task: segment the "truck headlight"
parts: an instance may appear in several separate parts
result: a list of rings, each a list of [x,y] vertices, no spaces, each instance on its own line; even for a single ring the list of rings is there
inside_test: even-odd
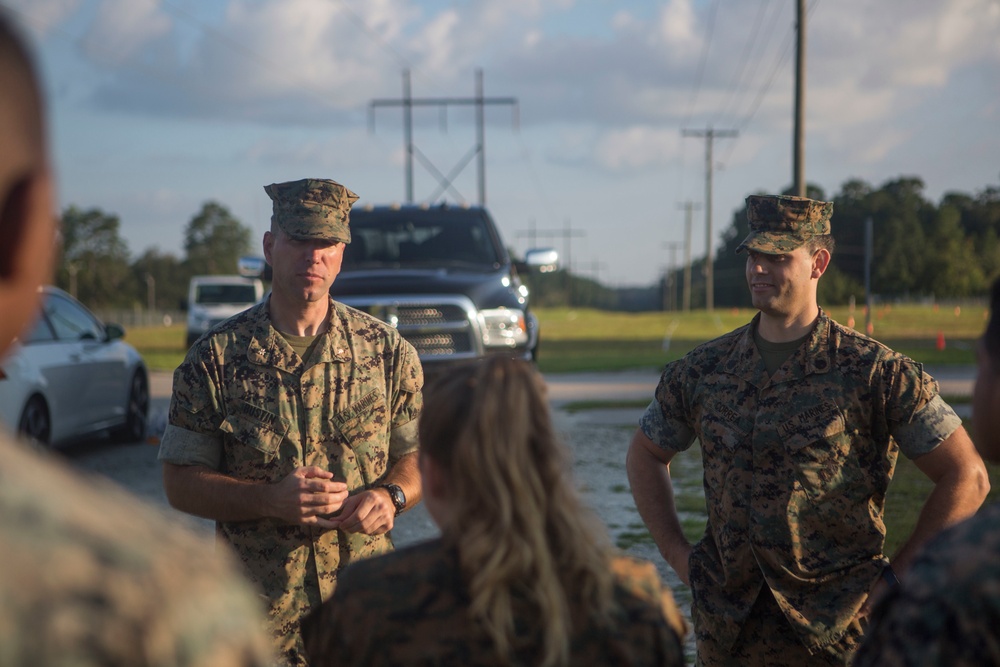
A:
[[[479,316],[483,334],[483,344],[487,347],[514,347],[527,344],[528,340],[528,333],[524,315],[522,311],[505,308],[500,308],[480,311]]]

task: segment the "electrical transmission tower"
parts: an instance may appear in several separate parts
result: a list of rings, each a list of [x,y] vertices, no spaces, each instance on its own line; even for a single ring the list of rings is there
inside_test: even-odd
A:
[[[413,157],[417,157],[423,165],[438,181],[438,188],[429,199],[433,202],[446,191],[451,191],[460,202],[465,200],[451,184],[473,157],[478,157],[478,193],[480,206],[486,205],[484,106],[499,104],[513,106],[513,126],[517,127],[518,101],[512,97],[483,97],[483,75],[481,69],[476,69],[476,89],[474,97],[412,98],[409,69],[403,71],[403,97],[399,99],[376,99],[371,101],[369,107],[369,128],[374,131],[375,108],[380,107],[402,107],[404,132],[406,203],[413,203]],[[438,170],[425,155],[416,148],[413,141],[412,116],[413,107],[422,106],[438,107],[446,111],[448,106],[474,105],[476,109],[477,143],[455,166],[447,175]]]

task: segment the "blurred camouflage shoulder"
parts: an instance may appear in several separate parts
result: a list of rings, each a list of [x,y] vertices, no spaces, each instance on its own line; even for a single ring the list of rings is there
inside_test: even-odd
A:
[[[0,612],[0,666],[17,665],[47,666],[52,665],[253,667],[273,664],[263,627],[262,605],[252,588],[239,576],[228,553],[217,551],[213,544],[107,480],[81,475],[53,456],[33,451],[0,433],[0,598],[5,602]]]
[[[1000,619],[1000,503],[982,508],[975,516],[940,533],[923,547],[899,586],[895,588],[875,606],[871,623],[853,664],[863,667],[878,665],[932,665],[965,667],[1000,664],[1000,647],[996,630]]]

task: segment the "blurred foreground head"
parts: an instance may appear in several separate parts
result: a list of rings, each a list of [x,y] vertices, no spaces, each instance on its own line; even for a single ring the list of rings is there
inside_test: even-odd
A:
[[[6,350],[14,339],[30,325],[36,313],[39,301],[38,287],[51,279],[55,245],[55,219],[52,204],[52,186],[47,153],[43,100],[31,55],[6,11],[0,8],[0,140],[0,314],[0,353]]]
[[[972,430],[976,446],[985,459],[995,462],[1000,462],[1000,278],[992,284],[989,308],[990,312],[987,326],[977,345],[977,375],[973,395]]]
[[[543,664],[557,664],[567,654],[572,608],[607,609],[611,595],[610,552],[606,532],[596,517],[582,504],[571,478],[568,452],[554,432],[543,380],[532,364],[511,358],[495,357],[449,370],[425,389],[419,430],[424,501],[447,542],[457,549],[462,572],[470,593],[470,610],[481,619],[502,657],[509,653],[514,627],[539,627]]]

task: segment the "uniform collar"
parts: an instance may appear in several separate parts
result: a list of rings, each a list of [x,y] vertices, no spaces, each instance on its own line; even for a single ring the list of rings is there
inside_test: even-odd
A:
[[[754,342],[754,332],[762,315],[757,313],[752,321],[742,329],[732,349],[720,364],[726,372],[738,376],[756,386],[761,387],[769,383],[785,382],[798,380],[813,374],[821,374],[829,372],[834,365],[833,352],[830,343],[831,321],[828,315],[820,308],[817,322],[810,336],[802,346],[793,353],[782,367],[772,377],[768,377],[761,357]]]
[[[247,353],[248,359],[251,363],[273,367],[294,373],[301,373],[307,366],[298,356],[280,333],[274,328],[270,318],[268,306],[271,296],[266,301],[256,306],[253,315],[252,334]],[[309,366],[323,363],[344,362],[351,360],[350,347],[348,343],[346,324],[338,304],[328,297],[330,302],[328,311],[327,330],[321,337],[309,360]]]

